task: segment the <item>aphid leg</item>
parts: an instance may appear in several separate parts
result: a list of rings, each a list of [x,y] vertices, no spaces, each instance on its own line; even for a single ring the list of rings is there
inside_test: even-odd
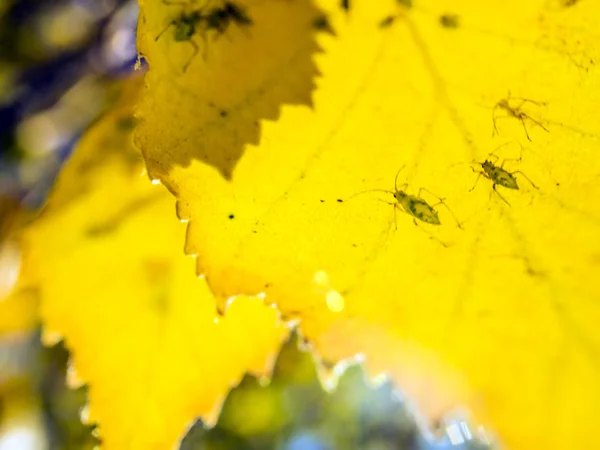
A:
[[[543,129],[547,132],[550,132],[543,124],[522,111],[522,107],[527,103],[533,104],[537,106],[543,106],[547,104],[544,102],[537,102],[529,99],[512,97],[512,98],[517,100],[521,100],[521,103],[517,106],[509,110],[512,115],[520,120],[524,129],[526,135],[529,141],[531,141],[525,121],[526,117],[528,119]]]
[[[493,118],[493,125],[494,129],[492,135],[493,136],[499,135],[499,132],[497,126],[497,120],[498,118],[496,112],[497,114],[497,109],[501,107],[500,103],[498,103],[494,106],[492,114]]]
[[[434,197],[438,200],[438,202],[430,206],[434,208],[438,205],[442,205],[449,211],[456,223],[458,227],[458,228],[463,229],[461,224],[453,212],[445,202],[445,199],[438,196],[429,190],[425,188],[421,187],[418,192],[418,197],[421,198],[421,192],[424,191],[428,193]]]
[[[531,118],[524,113],[520,113],[513,110],[514,109],[508,109],[509,114],[500,116],[494,115],[493,120],[494,131],[492,136],[500,135],[497,126],[497,120],[501,119],[505,119],[516,118],[521,122],[528,140],[531,141],[524,119],[526,117],[532,120]],[[494,112],[498,106],[503,109],[505,108],[500,105],[495,105]]]
[[[518,170],[511,173],[513,175],[518,173],[519,174],[525,178],[535,189],[539,189],[539,187],[533,183],[531,179],[522,172],[523,171]]]
[[[521,102],[518,106],[514,108],[515,111],[519,111],[526,103],[530,103],[535,105],[538,106],[544,106],[548,103],[546,102],[539,102],[521,97],[513,97],[509,96],[508,98],[516,100],[520,100]]]
[[[509,202],[500,194],[496,188],[496,183],[493,183],[493,189],[495,193],[499,196],[501,200],[505,202],[509,207],[511,206]]]
[[[531,121],[547,132],[549,132],[549,130],[539,121],[535,119],[528,115],[524,115],[524,117],[528,118]],[[524,121],[522,117],[521,119],[524,126]]]
[[[176,24],[174,23],[176,22],[172,21],[156,36],[155,41],[155,42],[159,40],[158,39],[172,26]]]
[[[485,172],[475,170],[475,169],[471,167],[472,171],[478,174],[478,175],[473,186],[469,190],[469,192],[473,191],[475,188],[479,180],[482,175],[487,178],[487,176],[485,173]]]
[[[396,209],[398,205],[397,203],[394,203],[379,199],[378,200],[380,201],[387,204],[392,206],[394,211],[394,217],[395,231],[397,231],[397,216]]]
[[[520,115],[516,116],[521,122],[525,132],[526,136],[529,141],[531,141],[531,139],[529,135],[527,127],[525,123],[524,117],[529,117],[523,114],[525,113],[520,113],[518,114]]]
[[[413,218],[413,222],[416,227],[426,234],[427,234],[430,239],[435,241],[437,242],[445,248],[448,248],[449,246],[448,244],[442,241],[427,230],[419,224],[415,218]]]
[[[202,43],[203,46],[202,57],[205,63],[208,59],[208,48],[207,31],[208,30],[204,29],[199,33],[201,33]]]
[[[193,54],[191,56],[186,63],[183,68],[183,70],[184,74],[187,70],[187,69],[199,51],[199,48],[196,42],[191,38],[186,42],[189,42],[192,46],[194,50]]]

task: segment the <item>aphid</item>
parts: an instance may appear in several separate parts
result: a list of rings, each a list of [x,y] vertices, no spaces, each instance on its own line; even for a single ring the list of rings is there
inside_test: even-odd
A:
[[[155,39],[156,42],[169,28],[174,27],[174,40],[177,42],[189,42],[193,49],[193,53],[184,66],[184,73],[199,51],[198,45],[193,38],[196,33],[201,30],[204,36],[208,30],[216,30],[218,36],[224,33],[232,21],[241,26],[247,26],[253,23],[243,8],[233,2],[227,1],[220,7],[213,8],[203,15],[202,8],[188,13],[184,12],[180,14],[177,18],[171,21],[159,34]],[[162,2],[167,5],[174,5],[185,6],[189,4],[188,2],[173,2],[166,0]],[[206,53],[206,44],[204,46],[204,53]],[[206,54],[204,54],[204,59],[206,59]]]
[[[192,38],[196,32],[196,28],[203,17],[199,11],[194,11],[190,13],[181,13],[178,18],[173,20],[159,33],[155,39],[156,42],[171,26],[175,27],[173,37],[176,42],[188,42],[192,45],[194,52],[188,61],[184,66],[183,71],[185,72],[187,68],[199,50],[197,43]],[[172,4],[164,0],[165,4]]]
[[[206,15],[206,25],[207,29],[216,29],[220,35],[224,33],[231,22],[235,22],[240,26],[247,26],[253,23],[251,19],[242,7],[232,2],[228,1],[224,3],[223,8],[215,8]]]
[[[506,98],[502,99],[497,102],[493,109],[493,119],[494,131],[493,135],[499,134],[497,126],[497,120],[504,118],[513,118],[517,119],[521,122],[528,140],[531,141],[525,121],[527,119],[540,127],[547,132],[549,131],[542,123],[522,111],[523,106],[528,102],[537,106],[544,106],[545,103],[522,98],[512,97],[510,95]],[[520,103],[516,106],[511,106],[509,102],[511,100],[520,100]],[[497,116],[497,110],[503,110],[508,114],[504,116]]]
[[[520,170],[509,172],[503,168],[504,164],[508,161],[521,161],[521,156],[517,159],[504,159],[500,165],[498,166],[488,158],[494,157],[496,162],[499,158],[492,151],[483,163],[475,163],[481,166],[482,171],[478,171],[472,168],[478,175],[474,185],[469,191],[474,190],[480,177],[483,176],[493,182],[492,188],[505,203],[510,206],[507,200],[500,194],[496,188],[497,184],[509,189],[519,190],[519,188],[515,174],[519,174],[525,178],[535,189],[539,188]],[[499,148],[503,146],[499,146],[495,151]]]
[[[462,226],[452,211],[447,205],[444,200],[423,187],[419,188],[417,195],[408,194],[406,191],[408,183],[402,184],[400,189],[397,184],[399,174],[403,170],[404,166],[399,169],[396,175],[394,183],[394,191],[381,189],[373,189],[360,192],[351,196],[348,200],[364,193],[371,192],[384,192],[393,195],[395,202],[388,202],[383,200],[379,200],[394,207],[394,215],[395,227],[397,231],[396,208],[400,207],[401,211],[413,217],[413,223],[427,233],[431,238],[436,240],[446,247],[447,245],[419,226],[417,220],[432,225],[442,225],[438,213],[435,207],[441,204],[446,207],[456,222],[458,227],[462,229]],[[426,192],[436,198],[438,202],[432,205],[422,198],[422,192]]]

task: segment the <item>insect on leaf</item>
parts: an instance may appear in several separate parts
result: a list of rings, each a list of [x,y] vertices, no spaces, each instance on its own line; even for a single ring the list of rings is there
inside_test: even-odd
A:
[[[146,6],[140,28],[140,47],[151,63],[136,136],[151,172],[177,197],[179,218],[188,221],[186,253],[197,255],[197,273],[205,276],[222,309],[230,295],[265,293],[265,302],[277,304],[284,317],[299,318],[305,334],[326,359],[335,360],[363,353],[371,374],[388,373],[431,421],[459,407],[512,450],[583,448],[600,448],[595,418],[600,398],[600,283],[600,216],[592,199],[600,197],[600,122],[596,119],[600,95],[600,42],[594,24],[600,22],[600,9],[584,0],[566,9],[543,0],[484,3],[475,0],[402,2],[353,2],[349,15],[335,1],[317,3],[336,34],[312,32],[322,51],[313,58],[319,73],[311,102],[271,102],[275,98],[300,98],[313,74],[303,63],[308,41],[274,32],[267,10],[279,11],[289,33],[313,21],[297,12],[301,2],[244,2],[253,21],[247,36],[231,29],[231,42],[208,40],[210,58],[193,62],[183,77],[179,71],[181,61],[169,52],[176,44],[149,41],[164,23],[163,8]],[[365,190],[394,190],[393,176],[404,165],[398,184],[409,195],[421,193],[423,200],[438,212],[440,225],[422,223],[396,206],[390,193],[374,191],[345,200]],[[476,187],[471,165],[508,141],[497,153],[507,172],[516,174],[519,190],[495,186],[508,203],[494,194],[492,181],[482,177]],[[507,109],[493,108],[504,99],[515,109],[519,98],[528,99],[515,115],[500,119]],[[443,27],[438,18],[444,14],[461,17],[457,28]],[[233,162],[227,170],[216,170],[212,157]],[[247,139],[248,118],[255,120],[252,139]],[[280,116],[264,113],[283,103]],[[254,44],[269,60],[253,57]],[[522,182],[524,174],[536,184]],[[435,196],[442,198],[452,213]]]

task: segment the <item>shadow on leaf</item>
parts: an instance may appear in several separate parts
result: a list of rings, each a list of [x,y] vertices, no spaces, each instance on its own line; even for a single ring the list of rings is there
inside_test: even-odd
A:
[[[234,168],[248,145],[258,145],[260,138],[262,120],[277,120],[283,104],[313,106],[311,97],[317,72],[313,56],[319,49],[315,39],[318,32],[331,32],[321,26],[324,15],[308,0],[245,0],[204,5],[200,2],[193,3],[154,2],[144,5],[140,22],[139,48],[149,62],[150,71],[146,78],[148,88],[137,114],[141,121],[135,137],[137,145],[142,149],[152,178],[163,180],[174,166],[187,167],[196,159],[216,168],[225,179],[231,179]]]

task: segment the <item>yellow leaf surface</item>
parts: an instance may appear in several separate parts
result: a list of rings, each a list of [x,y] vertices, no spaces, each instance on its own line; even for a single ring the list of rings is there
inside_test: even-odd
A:
[[[299,317],[304,331],[325,358],[333,360],[364,352],[371,373],[388,372],[431,420],[455,408],[465,407],[510,450],[600,448],[596,419],[600,396],[600,217],[594,200],[600,196],[600,123],[597,112],[600,99],[600,38],[597,32],[600,10],[594,2],[445,0],[353,2],[347,15],[335,1],[321,1],[317,10],[304,0],[239,0],[252,24],[229,23],[216,30],[204,18],[224,7],[222,3],[178,5],[143,1],[138,44],[150,63],[146,93],[136,114],[142,119],[135,135],[153,179],[161,180],[178,199],[178,217],[188,222],[186,252],[197,256],[197,273],[205,275],[222,308],[230,295],[265,293],[267,303],[276,303],[285,317]],[[182,22],[197,13],[192,45],[181,32]],[[291,102],[313,85],[312,101]],[[324,12],[331,27],[313,27]],[[318,78],[308,62],[316,63]],[[488,178],[477,175],[487,168]]]
[[[239,297],[230,316],[220,320],[215,319],[214,302],[205,280],[192,277],[193,261],[182,253],[184,227],[175,217],[173,197],[161,186],[153,185],[145,174],[143,160],[131,143],[134,122],[131,109],[141,85],[139,78],[128,84],[119,107],[104,116],[87,132],[64,168],[39,218],[26,233],[23,276],[39,287],[46,340],[50,341],[57,336],[64,337],[73,357],[70,385],[89,384],[89,421],[98,423],[104,449],[171,449],[197,416],[212,421],[230,387],[238,382],[246,370],[264,373],[288,330],[279,323],[276,310],[265,306],[259,298]]]

